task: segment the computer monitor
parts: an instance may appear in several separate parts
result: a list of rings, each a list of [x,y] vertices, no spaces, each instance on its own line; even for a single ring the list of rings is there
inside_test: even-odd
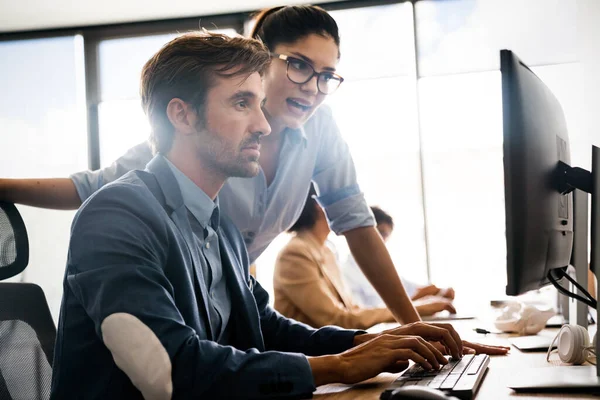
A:
[[[570,166],[570,150],[565,118],[559,102],[541,80],[511,51],[501,49],[502,95],[503,99],[504,153],[507,256],[507,295],[516,295],[542,287],[558,276],[565,276],[564,270],[572,261],[572,253],[578,255],[573,259],[579,276],[587,275],[588,264],[587,231],[588,226],[587,197],[591,193],[591,268],[597,275],[600,271],[600,148],[592,146],[592,171]],[[516,390],[600,389],[600,364],[594,367],[587,366],[564,368],[551,374],[540,374],[538,369],[527,372],[523,370],[515,378],[518,382],[508,386]],[[587,304],[596,306],[596,300],[578,297]],[[596,352],[600,354],[600,341],[596,342]],[[556,379],[556,374],[562,375],[565,379]],[[599,287],[595,298],[600,295]]]
[[[507,256],[507,295],[517,295],[549,284],[548,273],[553,269],[561,268],[566,269],[570,262],[573,243],[573,193],[563,194],[559,192],[560,179],[557,175],[557,165],[561,162],[570,165],[570,149],[565,118],[560,103],[542,81],[511,51],[501,50],[501,63],[503,112],[505,201]]]

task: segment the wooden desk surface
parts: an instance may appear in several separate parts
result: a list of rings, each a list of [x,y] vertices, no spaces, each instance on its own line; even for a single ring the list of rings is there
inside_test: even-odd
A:
[[[487,373],[483,380],[475,398],[479,400],[492,400],[511,399],[515,400],[528,399],[598,399],[598,397],[591,394],[570,394],[566,393],[548,394],[517,393],[507,387],[511,377],[521,369],[528,368],[540,368],[540,374],[544,374],[544,368],[553,368],[560,367],[567,368],[568,364],[561,363],[556,354],[551,357],[551,363],[546,362],[546,353],[536,352],[524,353],[513,347],[507,356],[492,356]],[[381,374],[372,379],[356,385],[345,385],[335,384],[320,386],[313,397],[319,400],[348,400],[353,399],[378,400],[381,393],[399,374]],[[487,344],[510,345],[508,341],[509,335],[504,334],[500,335],[491,334],[487,335],[477,334],[471,330],[479,324],[474,319],[469,321],[459,321],[452,323],[465,340]],[[548,329],[539,333],[553,337],[559,329]]]

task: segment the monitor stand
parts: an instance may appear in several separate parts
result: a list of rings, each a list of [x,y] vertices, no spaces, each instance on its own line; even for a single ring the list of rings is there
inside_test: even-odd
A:
[[[516,391],[531,392],[569,392],[573,391],[600,392],[600,366],[584,365],[582,366],[568,366],[541,368],[528,368],[520,370],[512,376],[508,386]],[[592,145],[592,163],[591,180],[587,190],[591,195],[591,269],[597,276],[600,271],[600,148]],[[600,306],[596,311],[596,321],[600,321]],[[596,344],[596,354],[600,354],[600,339]],[[600,285],[597,286],[596,299],[600,298]]]
[[[517,374],[514,374],[508,387],[518,392],[533,392],[552,391],[552,392],[585,390],[587,392],[600,392],[600,378],[596,373],[596,366],[589,365],[583,366],[568,366],[560,367],[532,368],[525,370],[519,370]]]

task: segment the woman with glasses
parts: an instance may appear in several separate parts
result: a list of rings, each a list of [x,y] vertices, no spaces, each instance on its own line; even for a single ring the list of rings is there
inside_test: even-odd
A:
[[[276,236],[290,228],[300,215],[311,183],[314,182],[318,192],[318,201],[325,211],[332,230],[345,236],[355,259],[397,319],[405,323],[417,321],[419,317],[403,287],[384,244],[375,227],[375,222],[357,183],[354,165],[349,151],[328,108],[321,105],[327,96],[333,93],[344,80],[335,70],[340,56],[339,47],[340,41],[337,24],[327,12],[316,6],[285,6],[266,10],[258,14],[252,36],[263,41],[271,53],[272,63],[264,79],[266,98],[263,110],[271,126],[272,133],[261,140],[260,174],[253,178],[230,178],[219,194],[220,209],[230,216],[244,236],[252,263],[261,254]],[[130,150],[109,167],[98,171],[86,171],[74,174],[68,179],[0,180],[0,200],[50,208],[75,209],[96,190],[133,169],[143,169],[153,156],[150,143],[144,142]]]

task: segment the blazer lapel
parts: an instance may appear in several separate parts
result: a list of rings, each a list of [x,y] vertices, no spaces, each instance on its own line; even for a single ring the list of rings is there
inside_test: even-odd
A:
[[[187,209],[184,204],[182,195],[176,179],[167,163],[162,156],[156,155],[145,168],[155,176],[164,196],[167,209],[173,210],[170,215],[171,219],[178,228],[184,239],[187,247],[191,255],[193,264],[192,266],[196,288],[200,295],[203,304],[198,307],[204,311],[203,317],[208,328],[208,340],[216,340],[216,333],[210,323],[207,292],[206,282],[201,265],[199,250],[189,221]]]
[[[222,268],[227,280],[227,286],[229,290],[232,303],[232,312],[231,317],[236,318],[237,330],[246,334],[240,335],[238,339],[237,347],[244,348],[256,348],[260,351],[264,351],[264,341],[260,329],[260,319],[254,298],[249,288],[247,280],[243,275],[243,269],[239,264],[239,260],[235,257],[235,253],[223,232],[219,227],[219,242]]]

